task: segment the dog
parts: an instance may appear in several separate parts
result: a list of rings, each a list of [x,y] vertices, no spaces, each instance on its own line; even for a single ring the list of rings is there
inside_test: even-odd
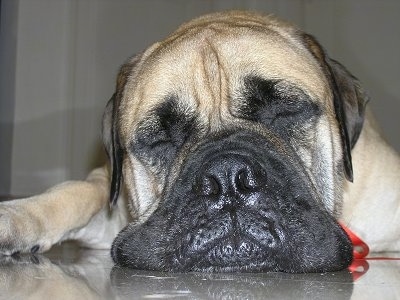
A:
[[[400,251],[400,163],[399,156],[383,139],[367,105],[368,97],[357,80],[339,63],[330,58],[314,37],[273,16],[248,12],[230,11],[202,16],[183,25],[163,41],[154,44],[143,52],[131,58],[121,67],[116,84],[116,90],[106,107],[103,120],[103,140],[110,162],[103,167],[92,171],[85,181],[72,181],[61,184],[37,196],[3,203],[0,207],[0,251],[4,256],[19,252],[43,252],[61,241],[75,239],[92,248],[111,248],[112,259],[118,265],[141,269],[180,272],[198,271],[202,272],[277,271],[293,273],[335,271],[348,267],[353,258],[353,247],[339,220],[360,235],[369,245],[372,251]]]

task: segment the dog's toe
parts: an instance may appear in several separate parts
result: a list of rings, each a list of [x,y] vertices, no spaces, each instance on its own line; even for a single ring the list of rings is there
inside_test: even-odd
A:
[[[40,248],[37,242],[37,237],[35,233],[38,229],[38,223],[21,207],[4,204],[0,204],[0,255],[12,256],[20,253],[38,252]]]

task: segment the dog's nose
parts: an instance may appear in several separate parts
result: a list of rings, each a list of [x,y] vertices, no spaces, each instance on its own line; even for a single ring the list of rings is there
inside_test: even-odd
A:
[[[195,189],[199,195],[209,197],[232,196],[245,195],[256,191],[260,188],[261,167],[251,162],[250,158],[237,154],[224,154],[207,161],[201,168],[195,184]]]

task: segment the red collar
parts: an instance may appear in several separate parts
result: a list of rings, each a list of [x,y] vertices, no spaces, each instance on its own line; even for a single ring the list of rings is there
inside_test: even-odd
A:
[[[340,222],[339,223],[343,229],[347,234],[352,242],[353,248],[353,260],[352,264],[348,268],[351,273],[352,273],[354,282],[362,276],[368,271],[369,267],[367,260],[400,260],[400,258],[390,257],[367,257],[369,253],[369,247],[362,239],[346,226]]]
[[[342,223],[339,222],[339,223],[345,232],[346,232],[350,239],[352,243],[353,247],[353,259],[365,259],[369,253],[369,248],[367,244],[358,236],[355,233]]]

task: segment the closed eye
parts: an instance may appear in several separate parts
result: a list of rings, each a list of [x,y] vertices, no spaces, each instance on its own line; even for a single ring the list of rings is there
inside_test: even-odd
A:
[[[270,129],[285,130],[293,125],[297,125],[310,120],[320,113],[319,107],[307,94],[297,87],[282,80],[267,80],[257,76],[249,76],[244,79],[244,90],[238,105],[237,116],[246,119],[264,124],[264,125],[274,127]]]
[[[154,131],[151,135],[151,137],[145,142],[148,144],[149,148],[153,148],[161,146],[165,146],[167,144],[173,144],[173,141],[170,134],[165,130],[160,130],[155,132]]]
[[[195,116],[189,113],[180,107],[176,97],[169,97],[149,113],[140,123],[135,133],[135,138],[131,145],[131,150],[139,159],[152,165],[167,164],[172,161],[187,139],[192,133],[195,127]]]

